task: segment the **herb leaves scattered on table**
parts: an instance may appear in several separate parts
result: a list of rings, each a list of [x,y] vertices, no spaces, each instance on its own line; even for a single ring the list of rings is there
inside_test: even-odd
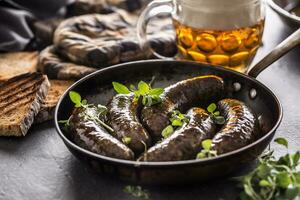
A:
[[[137,84],[139,85],[136,88],[134,85],[130,85],[130,88],[128,88],[124,85],[120,83],[116,82],[112,82],[113,87],[115,91],[119,94],[130,94],[132,91],[134,94],[134,100],[139,100],[137,99],[142,98],[142,104],[145,106],[151,106],[157,104],[161,102],[161,98],[160,96],[164,91],[164,89],[162,88],[152,88],[150,84],[145,83],[147,82],[141,81]]]
[[[300,156],[300,152],[298,151],[294,153],[287,153],[283,156],[279,157],[278,159],[273,155],[273,151],[268,151],[259,158],[259,165],[253,171],[246,175],[240,178],[240,182],[242,186],[243,190],[240,195],[240,199],[245,200],[293,200],[300,197],[300,175],[299,166]],[[278,138],[274,141],[288,149],[288,143],[286,139],[282,138]]]
[[[150,195],[149,191],[145,189],[144,189],[140,186],[136,186],[128,185],[126,186],[125,186],[123,190],[124,192],[129,194],[135,197],[137,197],[145,199],[149,199]]]

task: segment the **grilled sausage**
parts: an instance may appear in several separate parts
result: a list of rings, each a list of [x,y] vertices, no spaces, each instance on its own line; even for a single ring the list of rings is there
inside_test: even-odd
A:
[[[197,153],[201,150],[201,142],[206,139],[213,137],[216,128],[210,115],[204,110],[200,108],[191,108],[186,115],[190,117],[190,122],[186,123],[180,128],[176,130],[173,134],[161,142],[152,147],[145,153],[138,160],[145,161],[172,161],[193,159]]]
[[[144,151],[145,147],[145,143],[147,147],[151,144],[151,139],[147,132],[143,127],[139,120],[138,116],[141,109],[141,103],[138,101],[133,101],[134,95],[132,94],[119,94],[113,97],[108,106],[108,111],[109,111],[108,115],[110,123],[116,134],[116,136],[121,142],[124,137],[129,137],[131,140],[129,144],[126,144],[136,153],[140,153]]]
[[[220,77],[212,75],[205,76],[200,76],[193,78],[181,81],[177,83],[166,88],[164,93],[161,95],[162,101],[160,104],[157,104],[150,107],[145,107],[142,111],[142,122],[153,138],[160,139],[162,130],[170,123],[168,115],[172,110],[177,109],[184,113],[188,109],[192,107],[201,105],[205,105],[218,99],[221,97],[224,89],[224,85],[223,81]]]
[[[240,148],[245,146],[249,144],[259,137],[259,127],[257,118],[253,111],[241,101],[233,99],[224,99],[218,102],[218,108],[221,113],[225,118],[225,123],[221,129],[214,137],[212,141],[212,149],[216,150],[217,154],[221,154],[229,152]]]
[[[85,112],[89,112],[89,114],[97,117],[98,115],[96,108],[76,108],[70,118],[70,130],[71,136],[75,143],[81,147],[104,156],[128,160],[133,160],[135,154],[128,147],[108,133],[103,127],[98,124],[93,120],[89,119],[85,116]],[[86,111],[85,109],[90,109]]]

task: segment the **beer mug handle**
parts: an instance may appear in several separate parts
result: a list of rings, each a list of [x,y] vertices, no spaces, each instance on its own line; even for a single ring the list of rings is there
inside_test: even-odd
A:
[[[173,5],[172,0],[155,0],[151,2],[147,5],[147,6],[142,12],[138,20],[137,25],[137,35],[140,46],[142,51],[148,52],[154,55],[155,57],[163,59],[174,59],[171,57],[166,57],[156,52],[151,48],[149,43],[147,39],[147,25],[151,18],[155,17],[159,14],[171,14],[171,13],[173,9]],[[154,8],[155,8],[159,11],[158,12],[154,12]],[[161,9],[158,8],[162,7],[161,8]]]

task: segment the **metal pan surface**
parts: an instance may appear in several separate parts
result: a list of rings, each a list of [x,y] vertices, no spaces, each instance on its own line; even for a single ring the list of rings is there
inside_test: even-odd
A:
[[[294,25],[299,26],[300,24],[300,1],[298,0],[269,0],[267,1],[271,8],[273,9],[279,14],[289,23],[294,26]]]
[[[271,141],[282,118],[282,107],[277,97],[266,86],[255,79],[246,75],[219,67],[199,63],[184,61],[162,60],[149,60],[147,61],[139,61],[117,65],[104,69],[98,71],[83,78],[71,86],[64,94],[61,98],[56,108],[55,115],[55,124],[57,132],[67,147],[78,159],[100,172],[107,175],[117,177],[124,180],[145,184],[164,184],[187,183],[195,181],[203,181],[227,175],[238,170],[242,166],[246,165],[255,159],[261,154]],[[179,81],[201,75],[217,75],[223,78],[226,86],[226,92],[225,97],[238,99],[244,102],[254,110],[259,117],[262,129],[263,136],[253,143],[240,149],[213,158],[197,160],[162,162],[142,162],[122,160],[99,155],[86,150],[78,146],[69,139],[68,135],[57,121],[66,119],[69,117],[73,108],[73,104],[69,99],[68,92],[72,90],[80,93],[82,97],[88,100],[88,102],[106,105],[110,98],[115,94],[112,87],[112,82],[116,81],[127,84],[137,84],[139,80],[150,81],[153,76],[156,77],[153,87],[165,87]]]

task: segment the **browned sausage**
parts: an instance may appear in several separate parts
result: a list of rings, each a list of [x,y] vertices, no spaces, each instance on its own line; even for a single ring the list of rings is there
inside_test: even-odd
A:
[[[224,89],[224,84],[222,78],[212,75],[208,75],[206,76],[200,76],[193,78],[181,81],[177,83],[166,88],[164,93],[161,95],[162,101],[161,103],[149,107],[145,107],[142,111],[142,116],[141,116],[143,124],[149,132],[154,139],[160,139],[162,130],[170,123],[169,120],[168,113],[176,109],[184,113],[190,108],[196,106],[205,106],[210,103],[219,100],[223,93]]]
[[[258,138],[259,134],[259,127],[257,118],[253,111],[241,101],[234,99],[224,99],[218,102],[218,108],[222,116],[224,116],[226,121],[221,129],[214,137],[212,141],[212,149],[216,150],[217,154],[221,154],[229,152],[238,149],[247,145],[251,143]]]
[[[108,106],[108,111],[109,111],[108,115],[110,123],[115,132],[117,138],[121,141],[124,137],[130,138],[130,142],[126,145],[129,147],[137,154],[143,152],[146,144],[147,148],[151,143],[151,139],[147,132],[140,122],[138,116],[142,107],[141,103],[138,101],[133,101],[134,95],[132,94],[119,94],[115,96],[110,102]]]
[[[95,121],[90,119],[86,117],[85,112],[87,111],[91,115],[97,117],[98,115],[97,109],[95,107],[81,108],[75,108],[70,118],[70,131],[71,137],[77,145],[81,146],[81,147],[98,154],[105,156],[122,159],[130,160],[134,160],[134,153],[128,147],[108,133],[106,130]]]
[[[190,119],[188,123],[183,124],[183,126],[175,131],[172,135],[165,139],[161,142],[152,147],[138,159],[144,161],[172,161],[183,160],[194,159],[196,155],[201,149],[201,142],[206,139],[213,137],[216,128],[212,119],[208,113],[204,110],[200,108],[191,108],[187,114]]]

